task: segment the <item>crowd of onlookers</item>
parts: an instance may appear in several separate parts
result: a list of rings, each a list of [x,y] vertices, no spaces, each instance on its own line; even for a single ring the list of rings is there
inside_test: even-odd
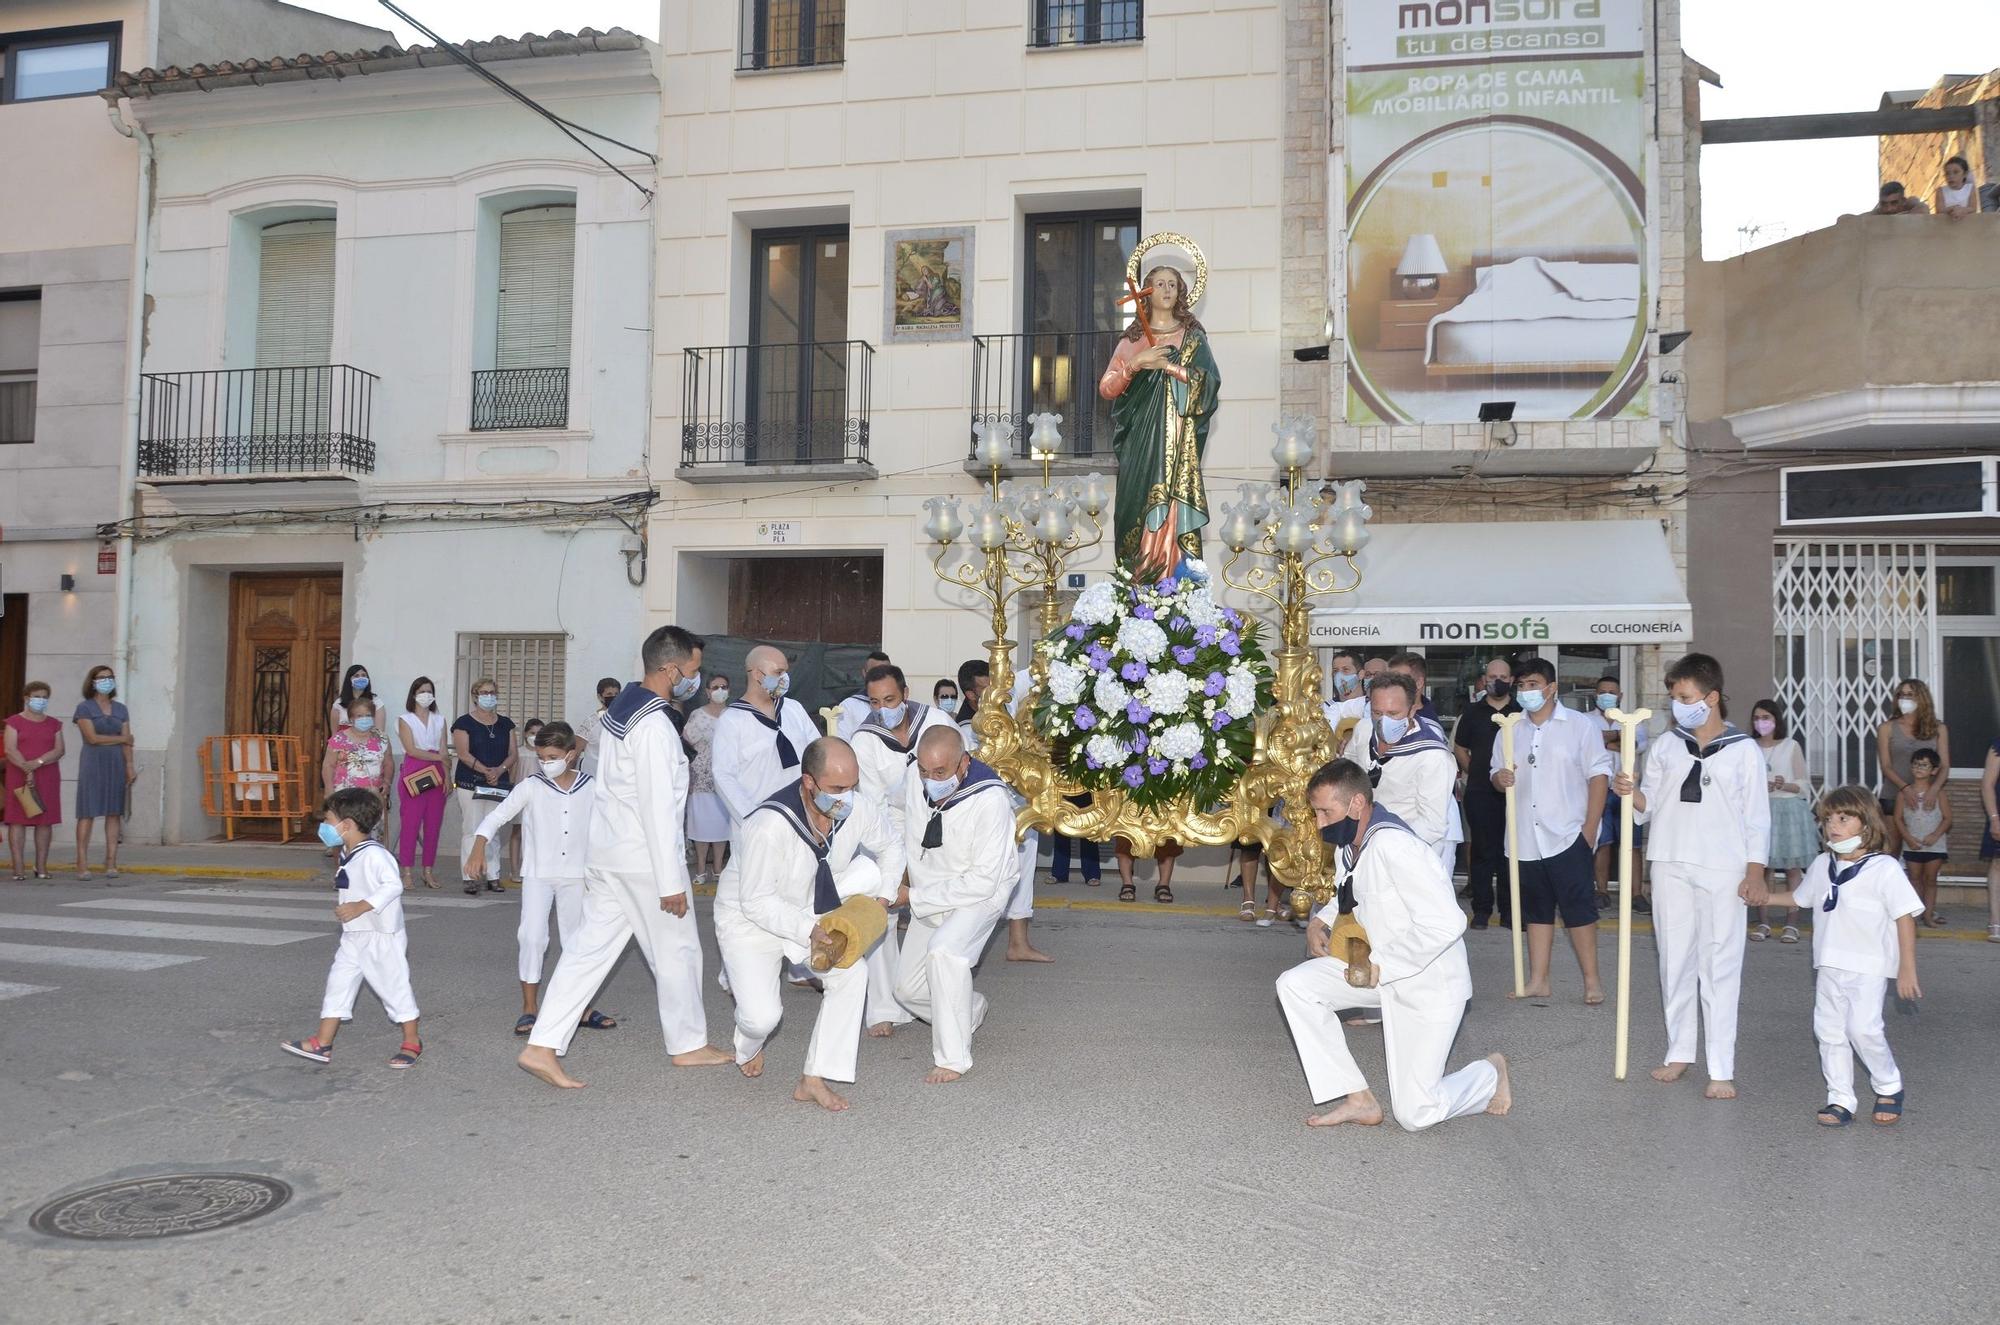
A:
[[[1935,215],[1950,218],[1959,218],[1981,212],[2000,212],[2000,182],[1978,185],[1972,180],[1968,161],[1962,156],[1955,155],[1947,159],[1944,168],[1945,182],[1936,189],[1930,202],[1909,195],[1903,182],[1893,180],[1882,183],[1874,215]]]

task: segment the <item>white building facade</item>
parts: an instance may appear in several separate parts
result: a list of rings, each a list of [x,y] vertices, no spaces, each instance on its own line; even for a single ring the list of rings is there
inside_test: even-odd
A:
[[[473,680],[495,676],[509,717],[580,720],[593,709],[596,678],[631,675],[642,630],[652,252],[649,194],[660,107],[653,47],[630,33],[583,33],[470,46],[480,64],[584,133],[600,161],[553,123],[432,47],[149,71],[121,81],[125,112],[146,136],[158,183],[148,231],[146,348],[137,434],[139,492],[128,699],[140,737],[139,837],[202,840],[220,827],[203,809],[202,746],[223,734],[291,737],[316,771],[331,703],[348,665],[361,662],[393,715],[418,676],[430,677],[447,720],[465,710]]]

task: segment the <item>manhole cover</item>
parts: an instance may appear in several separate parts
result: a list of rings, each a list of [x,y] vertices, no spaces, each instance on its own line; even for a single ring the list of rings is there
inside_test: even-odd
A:
[[[153,1239],[209,1231],[242,1223],[277,1210],[291,1199],[292,1189],[283,1182],[264,1176],[229,1173],[176,1174],[114,1183],[61,1197],[40,1208],[31,1216],[30,1227],[42,1234],[84,1240],[126,1240]]]

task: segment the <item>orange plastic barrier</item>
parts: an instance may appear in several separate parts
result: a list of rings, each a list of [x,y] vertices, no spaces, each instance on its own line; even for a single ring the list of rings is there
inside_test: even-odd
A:
[[[286,736],[246,734],[208,737],[199,751],[204,783],[203,802],[205,814],[223,820],[226,840],[235,840],[239,821],[268,819],[276,823],[280,841],[289,842],[294,835],[304,835],[310,814],[306,788],[306,772],[298,739]]]

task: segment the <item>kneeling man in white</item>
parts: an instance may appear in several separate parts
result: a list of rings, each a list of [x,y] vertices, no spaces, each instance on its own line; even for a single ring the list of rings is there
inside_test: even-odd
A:
[[[1396,1120],[1407,1130],[1417,1131],[1474,1111],[1505,1115],[1512,1100],[1506,1060],[1496,1053],[1446,1076],[1443,1071],[1472,989],[1462,938],[1466,924],[1438,855],[1401,820],[1375,803],[1365,770],[1345,758],[1322,766],[1309,783],[1309,802],[1327,845],[1342,853],[1357,918],[1367,931],[1372,951],[1371,984],[1379,992],[1391,1103]],[[1335,1108],[1307,1119],[1309,1125],[1380,1124],[1384,1112],[1346,1045],[1339,1013],[1357,1002],[1346,980],[1346,963],[1327,954],[1335,903],[1315,917],[1308,931],[1309,960],[1281,975],[1276,987],[1316,1104],[1344,1096]]]
[[[780,976],[787,962],[804,962],[814,943],[828,941],[819,921],[852,896],[869,895],[886,908],[895,902],[903,869],[903,844],[894,822],[877,800],[858,791],[859,772],[853,748],[837,737],[820,737],[805,748],[800,777],[759,804],[739,825],[739,847],[720,877],[714,912],[716,936],[735,1004],[735,1059],[746,1078],[762,1075],[765,1044],[783,1016]],[[869,967],[864,959],[822,973],[824,990],[794,1098],[836,1112],[849,1104],[825,1083],[854,1081]]]

